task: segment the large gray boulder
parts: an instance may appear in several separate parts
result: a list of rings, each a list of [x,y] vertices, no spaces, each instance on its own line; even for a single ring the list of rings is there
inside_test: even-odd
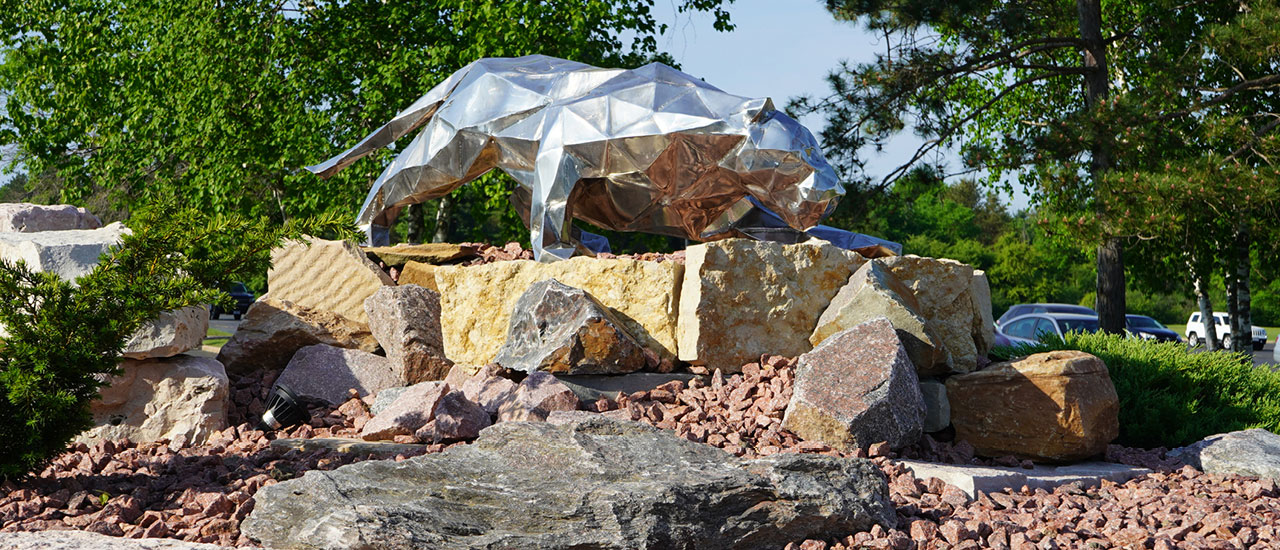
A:
[[[0,208],[0,232],[12,232],[27,233],[51,231],[96,229],[101,227],[101,220],[83,208],[65,204],[59,205],[43,205],[27,203],[1,203]]]
[[[1280,482],[1280,436],[1260,428],[1256,428],[1210,436],[1196,443],[1170,451],[1168,455],[1205,472],[1219,474],[1235,474],[1273,479]]]
[[[390,388],[403,386],[403,375],[388,358],[359,350],[340,348],[326,344],[316,344],[299,349],[276,380],[277,384],[284,385],[300,397],[323,402],[336,406],[349,399],[348,390],[355,389],[361,398]]]
[[[505,368],[527,372],[543,371],[558,374],[617,374],[633,372],[643,368],[646,362],[644,350],[614,314],[584,290],[565,285],[554,279],[548,279],[533,284],[516,300],[505,341],[494,360]]]
[[[32,271],[53,273],[65,281],[72,281],[86,274],[96,266],[100,256],[119,244],[122,236],[131,232],[122,224],[118,222],[98,229],[86,230],[47,231],[35,233],[12,233],[0,232],[0,258],[12,261],[23,260]]]
[[[814,455],[785,454],[749,461],[638,423],[595,418],[565,425],[523,422],[498,424],[484,430],[476,443],[402,461],[367,461],[328,471],[308,471],[303,477],[263,488],[255,495],[256,507],[241,526],[241,532],[269,547],[283,549],[482,549],[505,548],[574,549],[723,549],[781,547],[793,541],[867,530],[875,524],[894,527],[896,515],[883,474],[869,461]]]
[[[437,292],[416,285],[380,286],[364,303],[364,309],[368,317],[370,330],[385,352],[388,359],[397,364],[404,373],[406,385],[443,379],[452,366],[452,362],[445,358],[440,322],[440,298]]]

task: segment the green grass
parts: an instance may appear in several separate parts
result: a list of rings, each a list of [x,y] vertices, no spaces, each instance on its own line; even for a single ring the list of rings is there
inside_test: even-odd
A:
[[[203,346],[210,347],[219,348],[227,342],[232,335],[231,333],[210,327],[202,344]]]
[[[1214,434],[1258,427],[1280,433],[1280,373],[1253,367],[1251,360],[1243,354],[1190,352],[1183,344],[1146,341],[1114,335],[1069,333],[1065,340],[1053,340],[1036,345],[994,349],[991,354],[994,359],[1062,349],[1077,349],[1097,356],[1106,364],[1120,400],[1120,436],[1116,442],[1123,445],[1148,448],[1181,446]]]

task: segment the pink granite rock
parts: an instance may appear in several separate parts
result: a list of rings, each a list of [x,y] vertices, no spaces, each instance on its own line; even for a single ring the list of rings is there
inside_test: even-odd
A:
[[[461,391],[452,391],[443,396],[436,407],[432,419],[414,433],[416,438],[425,443],[435,443],[446,440],[456,440],[473,439],[478,437],[480,430],[491,425],[490,414],[474,402],[468,400]]]
[[[369,319],[370,330],[386,352],[387,357],[402,370],[407,384],[444,379],[453,363],[445,358],[440,321],[440,295],[432,290],[411,284],[399,286],[382,286],[364,301],[364,307]]]
[[[395,369],[388,358],[359,350],[338,348],[327,344],[316,344],[299,349],[275,382],[285,386],[301,397],[323,401],[331,405],[341,404],[349,398],[348,389],[355,389],[361,397],[374,394],[384,389],[404,385],[401,373]]]
[[[449,387],[445,382],[434,381],[420,383],[409,387],[389,406],[367,422],[361,430],[361,438],[367,441],[390,440],[396,436],[411,435],[428,423],[433,417],[436,409],[443,397],[449,393]]]
[[[569,387],[559,382],[554,375],[540,371],[529,374],[512,395],[500,404],[498,410],[498,421],[545,421],[551,412],[578,410],[579,400]]]
[[[498,376],[488,369],[483,369],[465,381],[461,389],[467,399],[477,404],[490,415],[497,414],[501,405],[510,400],[517,389],[517,385],[509,379]]]

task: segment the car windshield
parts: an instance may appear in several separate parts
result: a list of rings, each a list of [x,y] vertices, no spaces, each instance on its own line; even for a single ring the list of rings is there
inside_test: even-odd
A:
[[[233,283],[231,286],[231,292],[240,293],[247,293],[247,289],[244,284],[240,283]]]
[[[1059,325],[1063,328],[1064,332],[1098,332],[1099,326],[1097,319],[1089,319],[1059,319]]]
[[[1164,329],[1166,327],[1157,321],[1149,317],[1142,316],[1128,317],[1128,324],[1134,328],[1155,328]]]
[[[1096,313],[1091,309],[1083,306],[1067,305],[1050,305],[1045,308],[1048,312],[1061,313],[1068,313],[1092,315]]]

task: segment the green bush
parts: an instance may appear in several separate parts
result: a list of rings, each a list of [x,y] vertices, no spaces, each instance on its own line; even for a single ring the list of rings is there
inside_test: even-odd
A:
[[[209,218],[191,210],[179,210],[168,203],[135,213],[129,224],[132,233],[73,285],[47,273],[34,273],[23,263],[0,262],[0,324],[10,334],[0,341],[0,442],[0,478],[18,478],[39,470],[48,460],[65,450],[69,441],[92,424],[89,405],[108,376],[117,373],[122,347],[141,324],[163,311],[213,302],[230,307],[230,297],[220,290],[223,281],[237,279],[268,268],[270,250],[288,238],[323,232],[350,235],[351,227],[331,217],[272,226],[269,221],[230,217]]]
[[[1003,359],[1048,351],[1069,349],[1083,351],[1099,357],[1107,366],[1120,400],[1118,444],[1144,448],[1181,446],[1213,434],[1257,427],[1280,433],[1280,374],[1265,368],[1254,368],[1248,355],[1223,352],[1190,352],[1182,343],[1162,343],[1107,334],[1070,333],[1063,339],[1053,339],[1043,343],[993,349],[992,358]]]

